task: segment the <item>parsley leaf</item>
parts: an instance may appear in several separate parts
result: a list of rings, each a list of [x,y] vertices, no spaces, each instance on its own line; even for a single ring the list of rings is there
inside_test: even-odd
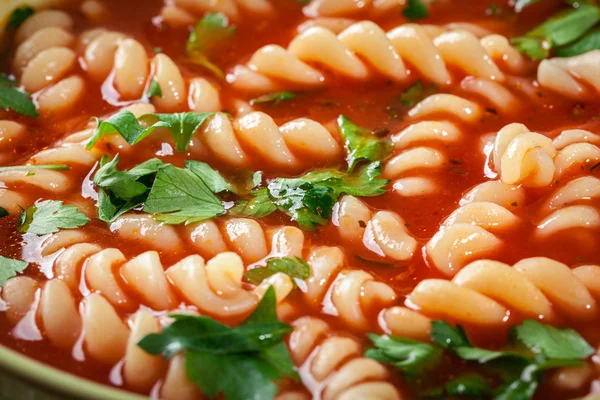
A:
[[[76,207],[72,205],[63,205],[63,201],[53,200],[46,200],[31,206],[22,212],[19,221],[19,232],[24,233],[31,233],[39,235],[54,233],[62,229],[76,228],[85,225],[90,219]]]
[[[467,374],[458,377],[450,381],[445,384],[445,392],[451,396],[470,396],[479,398],[490,395],[492,391],[485,379],[481,376],[476,374]]]
[[[425,86],[421,80],[419,80],[410,87],[404,91],[400,97],[400,101],[402,105],[411,107],[415,105],[425,98],[437,92],[438,88],[433,84]]]
[[[250,199],[246,199],[238,200],[235,206],[228,210],[228,215],[240,217],[262,218],[276,211],[278,208],[274,205],[269,196],[268,189],[263,188],[261,189],[250,192],[250,196],[254,196]]]
[[[341,195],[346,194],[357,196],[375,196],[385,193],[384,187],[388,184],[388,180],[377,178],[381,173],[380,162],[374,162],[363,167],[354,174],[350,174],[335,170],[314,171],[297,178],[277,178],[270,182],[267,187],[251,192],[252,198],[239,201],[229,212],[234,215],[259,217],[265,216],[277,210],[284,213],[306,230],[314,230],[317,226],[326,224],[336,202]]]
[[[408,0],[405,9],[402,11],[402,15],[409,20],[412,21],[425,18],[428,16],[428,11],[427,7],[422,0]]]
[[[153,77],[146,93],[146,96],[149,98],[156,97],[154,96],[161,98],[163,97],[163,93],[160,85],[158,81],[154,78]]]
[[[284,101],[294,99],[296,96],[296,94],[292,92],[280,92],[276,93],[266,94],[253,99],[250,101],[250,105],[262,104],[267,103],[272,103],[276,105]]]
[[[97,118],[97,127],[94,135],[87,144],[86,148],[90,149],[105,135],[119,133],[130,145],[134,145],[138,143],[156,129],[161,127],[169,129],[173,135],[177,151],[186,152],[191,138],[194,133],[212,113],[199,113],[189,112],[169,114],[146,114],[137,119],[135,115],[128,110],[124,109],[103,121]],[[141,120],[147,127],[143,126],[140,122]]]
[[[594,353],[594,349],[575,331],[567,328],[561,329],[548,325],[544,325],[535,320],[526,320],[519,326],[515,327],[515,332],[518,339],[535,353],[542,354],[549,358],[561,360],[583,359],[588,357]]]
[[[37,169],[52,170],[69,170],[70,166],[66,164],[48,164],[44,165],[30,165],[10,166],[0,167],[0,172],[19,170],[33,170]]]
[[[223,78],[224,74],[219,67],[208,59],[217,51],[222,51],[223,46],[235,35],[236,30],[236,26],[230,26],[227,16],[222,13],[207,13],[201,20],[197,21],[187,40],[185,51],[188,61],[206,68],[219,78]]]
[[[432,345],[405,338],[384,336],[380,336],[373,334],[369,334],[368,337],[373,343],[374,347],[366,351],[365,356],[376,360],[380,362],[390,364],[402,371],[408,376],[416,376],[421,374],[424,369],[432,367],[438,364],[441,358],[442,350]]]
[[[0,256],[0,289],[7,281],[7,280],[17,275],[17,273],[23,272],[28,265],[28,263],[24,261],[19,260]]]
[[[579,7],[571,9],[558,13],[547,21],[520,37],[513,38],[512,42],[518,50],[535,60],[539,60],[550,56],[550,51],[558,47],[572,43],[583,36],[586,32],[600,22],[600,8],[593,6],[581,4]]]
[[[34,14],[34,9],[28,6],[20,7],[15,9],[10,16],[7,25],[7,29],[15,29],[19,27],[27,18]]]
[[[9,212],[5,209],[6,208],[0,207],[0,218],[5,218],[3,217],[9,216]]]
[[[14,87],[15,82],[9,79],[0,79],[0,107],[6,109],[11,109],[20,114],[32,117],[38,117],[39,115],[34,104],[31,100],[31,96],[26,92]]]
[[[348,171],[352,171],[357,164],[364,160],[371,161],[379,161],[383,160],[389,156],[392,150],[392,143],[390,138],[380,138],[372,134],[368,129],[358,126],[353,123],[346,117],[342,115],[338,119],[338,126],[342,137],[344,138],[348,153],[346,160],[348,164]]]
[[[95,174],[93,178],[94,184],[98,186],[99,190],[98,199],[98,216],[102,221],[111,222],[121,215],[141,205],[146,199],[150,189],[150,181],[151,175],[155,174],[164,164],[160,159],[151,159],[134,167],[128,171],[122,171],[118,170],[117,166],[119,159],[118,153],[111,161],[107,161],[104,157],[101,163],[101,167]]]
[[[472,346],[463,327],[459,325],[455,328],[446,322],[444,321],[432,321],[432,332],[430,334],[432,341],[444,348],[453,349],[460,347],[470,347]]]
[[[572,44],[557,48],[554,54],[559,57],[570,57],[579,55],[593,50],[600,49],[600,29],[595,29],[585,34],[581,39],[580,39],[573,43]]]
[[[233,192],[232,185],[226,181],[224,177],[217,171],[212,168],[209,164],[203,162],[188,160],[185,163],[186,167],[195,174],[202,179],[202,180],[214,194],[226,191]]]
[[[215,196],[205,182],[197,175],[189,170],[170,165],[166,165],[158,171],[153,185],[145,202],[143,211],[156,214],[155,219],[169,224],[173,224],[198,222],[224,214],[225,210],[219,199]]]
[[[254,284],[260,284],[265,279],[277,273],[281,272],[293,278],[305,280],[310,276],[310,267],[302,258],[298,257],[290,258],[285,257],[281,258],[274,258],[267,260],[265,268],[253,268],[244,275],[248,281]]]
[[[277,392],[277,386],[272,382],[287,377],[297,380],[297,375],[283,339],[291,330],[290,326],[278,320],[275,312],[276,298],[274,289],[270,287],[252,315],[243,324],[232,328],[204,316],[172,315],[175,321],[170,325],[162,329],[161,333],[147,335],[137,345],[150,354],[162,354],[166,359],[185,350],[185,367],[188,378],[206,395],[214,398],[221,392],[227,400],[264,399],[273,399]]]

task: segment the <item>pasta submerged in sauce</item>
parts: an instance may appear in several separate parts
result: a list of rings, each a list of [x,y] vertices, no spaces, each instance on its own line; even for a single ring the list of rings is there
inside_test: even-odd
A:
[[[181,313],[235,327],[253,320],[257,304],[266,304],[275,290],[277,318],[285,324],[285,357],[293,371],[277,372],[276,389],[254,392],[259,398],[322,399],[502,398],[568,399],[599,392],[597,356],[600,289],[600,181],[598,49],[570,57],[534,61],[509,40],[523,35],[568,6],[548,0],[516,12],[512,3],[442,0],[424,6],[420,2],[315,0],[308,2],[259,0],[134,2],[109,0],[74,2],[39,9],[6,29],[3,71],[13,82],[5,83],[14,97],[17,86],[32,95],[38,118],[8,103],[0,113],[0,207],[9,214],[0,219],[3,286],[0,293],[0,343],[45,363],[86,378],[156,398],[193,399],[223,394],[226,398],[245,398],[217,385],[213,394],[190,370],[192,347],[166,360],[137,345],[145,336],[162,332]],[[560,349],[572,348],[569,354],[544,349],[544,335],[556,335]],[[513,351],[512,355],[463,355],[477,349]],[[249,360],[237,366],[258,374]],[[227,368],[213,365],[227,382]],[[254,348],[234,355],[250,358]]]

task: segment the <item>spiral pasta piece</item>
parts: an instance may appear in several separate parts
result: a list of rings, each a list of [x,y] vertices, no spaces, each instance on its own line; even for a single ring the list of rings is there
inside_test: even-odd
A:
[[[133,311],[131,295],[125,292],[134,293],[142,303],[156,310],[172,310],[178,306],[174,291],[199,308],[203,313],[221,316],[243,315],[252,311],[269,286],[274,287],[280,301],[294,288],[291,279],[282,273],[273,275],[252,290],[243,289],[241,281],[244,268],[241,258],[233,253],[222,253],[205,263],[201,256],[188,256],[165,270],[156,252],[146,252],[128,261],[118,249],[103,249],[99,246],[85,242],[85,235],[57,238],[64,245],[67,239],[79,241],[60,251],[53,265],[55,278],[43,282],[24,276],[13,278],[7,282],[1,295],[8,308],[7,316],[16,329],[29,314],[38,318],[27,320],[54,345],[66,349],[82,344],[86,355],[99,362],[111,365],[123,360],[123,375],[127,385],[138,390],[149,390],[166,373],[161,398],[172,399],[198,398],[198,393],[187,380],[179,356],[168,363],[146,353],[136,346],[140,339],[150,333],[158,332],[162,323],[148,311],[141,310],[123,319],[123,312]],[[55,243],[50,243],[43,251],[52,251]],[[79,302],[79,288],[84,298]]]
[[[222,0],[218,1],[202,0],[198,1],[194,0],[166,0],[160,14],[161,19],[172,26],[183,26],[192,24],[207,12],[220,12],[235,21],[240,20],[244,14],[250,14],[264,18],[273,17],[275,14],[275,9],[269,0]]]
[[[393,187],[395,192],[404,197],[431,195],[438,192],[438,185],[432,178],[419,176],[410,176],[422,172],[427,172],[443,168],[448,164],[448,159],[442,150],[426,146],[432,144],[445,144],[458,142],[462,136],[458,127],[453,123],[446,121],[423,121],[411,125],[391,137],[394,145],[394,150],[400,152],[387,161],[383,169],[383,176],[394,180]],[[421,143],[427,145],[419,145]]]
[[[401,217],[394,213],[386,211],[379,211],[373,214],[369,208],[357,198],[348,195],[341,198],[334,210],[333,223],[337,226],[342,240],[349,243],[362,243],[366,248],[381,257],[388,257],[394,260],[402,261],[411,260],[416,249],[417,242],[410,234]]]
[[[487,182],[475,188],[464,196],[458,208],[442,223],[439,230],[426,245],[426,254],[436,268],[448,276],[453,276],[471,260],[486,257],[498,251],[503,246],[503,240],[499,237],[513,231],[521,225],[521,219],[510,210],[518,208],[523,202],[525,195],[522,188],[502,182]]]
[[[301,373],[301,380],[315,384],[317,392],[323,400],[346,399],[400,400],[402,398],[395,387],[389,381],[389,374],[385,367],[374,360],[362,357],[362,347],[353,339],[335,334],[324,321],[311,317],[303,317],[292,323],[294,330],[290,335],[289,344],[290,353],[295,364],[299,366]]]
[[[502,182],[509,184],[520,184],[526,187],[545,187],[553,181],[555,169],[554,164],[554,158],[556,151],[550,138],[538,133],[530,132],[525,125],[514,123],[504,127],[497,133],[494,144],[493,157],[494,168],[499,172]]]
[[[338,247],[316,247],[310,250],[307,261],[311,269],[311,276],[305,281],[304,296],[309,305],[317,309],[321,308],[324,313],[339,316],[342,321],[357,329],[367,329],[369,325],[369,311],[379,307],[392,304],[396,298],[394,290],[386,284],[375,280],[370,274],[360,270],[349,270],[344,267],[344,255]]]
[[[37,96],[38,110],[43,114],[61,113],[73,107],[85,92],[85,80],[75,72],[77,68],[77,55],[73,50],[74,38],[70,32],[73,25],[71,17],[65,12],[53,10],[41,11],[25,21],[16,33],[15,38],[18,44],[13,61],[13,69],[19,80],[19,84],[27,91]]]
[[[598,313],[597,297],[600,278],[600,267],[593,265],[580,266],[572,269],[564,264],[545,257],[535,257],[521,260],[512,267],[500,262],[489,260],[478,260],[464,267],[451,281],[435,279],[428,279],[419,283],[408,297],[406,305],[424,316],[448,318],[457,322],[491,327],[504,325],[508,311],[515,312],[522,318],[536,318],[551,322],[559,317],[580,321],[593,319]],[[400,320],[406,323],[414,318],[412,310],[397,318],[394,326],[400,326]],[[498,281],[511,282],[511,285],[497,286]],[[447,307],[448,302],[452,303],[454,307]]]
[[[194,138],[195,143],[194,150],[200,156],[204,154],[211,154],[231,166],[250,168],[252,161],[267,161],[280,168],[287,168],[291,169],[303,166],[328,164],[340,159],[343,153],[343,148],[333,135],[324,126],[317,122],[306,118],[299,118],[278,126],[270,116],[261,112],[251,112],[242,117],[232,121],[224,113],[218,113],[211,117],[197,132]],[[258,136],[261,140],[257,141]]]
[[[405,66],[405,60],[423,77],[440,85],[448,85],[453,81],[448,66],[462,70],[468,75],[500,82],[506,80],[504,75],[485,49],[490,49],[495,59],[504,49],[497,38],[488,38],[483,44],[475,35],[463,29],[444,31],[432,37],[425,27],[414,24],[405,24],[386,32],[373,22],[361,21],[349,26],[337,35],[322,26],[312,26],[302,31],[292,40],[287,49],[276,45],[267,45],[256,51],[246,65],[237,65],[228,76],[228,80],[235,88],[251,91],[273,91],[282,86],[301,87],[318,87],[326,84],[325,76],[308,63],[318,63],[319,67],[352,79],[363,80],[371,76],[372,69],[387,78],[400,82],[406,81],[411,71]],[[511,51],[513,61],[517,56]]]
[[[87,44],[84,49],[83,59],[89,76],[99,82],[104,82],[105,87],[116,94],[120,103],[142,98],[150,81],[156,82],[161,88],[162,96],[154,96],[148,100],[158,108],[170,112],[178,111],[188,108],[198,112],[219,111],[221,107],[220,97],[216,88],[207,80],[203,78],[194,78],[187,84],[178,67],[171,58],[162,53],[156,54],[150,59],[143,45],[136,40],[118,32],[106,31],[96,31],[91,36],[86,38]]]
[[[595,67],[600,61],[600,50],[593,50],[577,56],[565,58],[555,58],[544,60],[540,63],[537,73],[537,79],[541,86],[551,90],[555,91],[564,96],[579,100],[583,98],[591,98],[596,95],[600,90],[600,79],[595,72]]]
[[[304,234],[300,229],[293,227],[282,227],[265,230],[256,220],[244,218],[229,218],[222,221],[214,220],[191,224],[181,227],[165,224],[154,220],[150,215],[128,213],[117,218],[111,225],[110,229],[117,234],[119,238],[135,241],[160,251],[177,252],[190,245],[195,250],[204,257],[211,258],[227,251],[233,251],[240,255],[245,262],[256,263],[269,257],[301,257],[304,244]]]

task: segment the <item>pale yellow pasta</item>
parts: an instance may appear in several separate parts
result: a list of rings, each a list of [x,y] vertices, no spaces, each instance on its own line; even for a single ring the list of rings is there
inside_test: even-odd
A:
[[[448,159],[444,152],[445,145],[458,142],[462,137],[460,129],[452,123],[447,121],[421,121],[408,126],[400,132],[392,135],[391,139],[395,150],[400,152],[395,154],[384,164],[383,174],[386,178],[393,179],[393,186],[394,192],[404,197],[432,195],[439,192],[439,185],[431,178],[427,176],[413,176],[421,173],[434,172],[448,166]]]
[[[346,399],[400,400],[401,397],[396,388],[388,381],[389,377],[386,369],[375,360],[362,357],[362,347],[353,339],[335,334],[324,321],[311,317],[304,317],[292,323],[294,330],[290,336],[289,343],[290,353],[295,364],[300,367],[301,379],[306,382],[314,382],[316,391],[323,400]]]
[[[217,1],[209,0],[166,0],[165,4],[160,13],[162,20],[172,26],[178,26],[194,24],[205,12],[220,12],[235,21],[240,19],[245,14],[251,14],[255,16],[266,18],[275,16],[275,10],[271,4],[270,0],[221,0]]]
[[[322,125],[312,120],[305,118],[296,119],[279,126],[275,122],[270,116],[261,112],[252,112],[232,122],[224,113],[218,113],[211,117],[198,131],[193,141],[196,145],[193,151],[199,153],[208,152],[234,167],[249,167],[253,159],[266,160],[281,168],[293,168],[311,163],[335,159],[342,155],[342,147],[331,133]]]
[[[304,235],[298,228],[290,227],[284,227],[266,230],[255,220],[244,218],[234,218],[217,221],[211,220],[179,227],[162,223],[153,219],[151,215],[127,213],[119,217],[111,224],[110,229],[120,238],[136,242],[160,251],[178,251],[190,245],[200,254],[205,257],[210,258],[228,250],[235,251],[246,263],[256,263],[271,257],[296,256],[301,256],[304,243]]]
[[[493,260],[478,260],[466,266],[451,281],[430,279],[420,282],[407,299],[407,306],[426,316],[450,318],[458,322],[484,326],[499,326],[503,324],[509,311],[517,311],[526,318],[538,318],[552,323],[560,313],[576,320],[588,320],[595,317],[598,311],[596,301],[597,291],[600,275],[600,266],[587,266],[583,276],[587,279],[580,279],[578,272],[580,267],[573,270],[561,263],[544,257],[535,257],[522,260],[511,266]],[[511,282],[511,285],[498,285],[497,282]],[[447,307],[447,303],[452,303],[454,307]]]
[[[510,234],[521,226],[522,220],[512,212],[524,204],[525,194],[521,188],[498,181],[496,182],[487,182],[476,187],[466,194],[459,203],[460,207],[453,212],[441,225],[438,231],[430,240],[425,247],[427,255],[435,267],[447,276],[453,276],[471,260],[487,257],[499,251],[503,245],[502,236]]]
[[[553,58],[542,61],[538,68],[537,75],[537,79],[541,86],[550,89],[570,98],[577,99],[591,98],[596,95],[600,89],[600,79],[595,72],[596,67],[600,59],[600,50],[594,50],[577,56],[565,58]]]
[[[411,71],[405,64],[405,60],[424,77],[440,85],[448,85],[453,81],[448,69],[450,65],[463,71],[468,75],[503,82],[506,78],[494,61],[505,49],[498,38],[488,37],[488,41],[482,42],[473,34],[463,29],[442,31],[432,37],[426,28],[415,24],[402,25],[386,33],[377,25],[369,21],[361,21],[349,26],[337,35],[318,23],[302,30],[290,43],[286,49],[277,45],[267,45],[256,51],[247,64],[236,66],[228,76],[228,81],[236,88],[252,91],[272,91],[282,85],[291,87],[318,87],[326,84],[325,76],[309,64],[318,63],[319,67],[353,79],[364,80],[370,77],[373,69],[386,78],[401,82],[405,81]],[[518,52],[510,47],[510,67],[522,60],[517,57]],[[286,81],[281,84],[272,79]],[[488,55],[487,49],[492,52],[492,56]]]
[[[307,261],[311,268],[311,275],[306,281],[306,286],[303,290],[307,301],[313,308],[320,309],[325,313],[336,315],[347,324],[358,329],[365,329],[369,326],[368,311],[377,306],[391,305],[397,298],[393,289],[386,284],[375,280],[373,276],[363,271],[344,269],[344,255],[338,247],[314,247],[309,253]]]
[[[520,184],[526,187],[544,187],[552,183],[555,174],[554,157],[557,153],[550,138],[538,133],[530,132],[525,125],[513,123],[506,126],[497,133],[495,140],[493,152],[493,163],[500,176],[501,181],[508,184]]]
[[[373,213],[358,198],[348,195],[341,198],[335,207],[332,219],[333,224],[337,226],[340,236],[345,242],[356,244],[362,242],[365,248],[382,257],[388,257],[395,260],[408,260],[412,258],[417,246],[417,242],[410,234],[401,217],[394,213],[386,211],[380,211]]]

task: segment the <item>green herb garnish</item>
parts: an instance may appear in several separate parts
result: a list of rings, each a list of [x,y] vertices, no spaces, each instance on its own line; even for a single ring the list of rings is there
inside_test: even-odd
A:
[[[28,263],[24,261],[14,259],[0,256],[0,288],[11,278],[16,276],[18,273],[23,272],[28,265]]]
[[[150,84],[146,93],[147,98],[157,97],[161,98],[163,97],[163,93],[160,85],[158,81],[154,78],[152,78]]]
[[[235,34],[236,30],[236,26],[230,26],[227,16],[221,13],[207,13],[201,20],[197,21],[189,36],[186,44],[185,51],[188,61],[194,64],[202,66],[210,71],[219,78],[223,78],[224,74],[219,67],[208,59],[218,51],[222,51],[224,46]]]
[[[70,166],[66,164],[48,164],[44,165],[30,165],[10,166],[0,167],[0,172],[24,170],[28,171],[37,169],[50,170],[69,170]]]
[[[402,12],[402,15],[406,18],[411,21],[422,19],[428,17],[428,11],[427,7],[422,0],[408,0],[406,6]]]
[[[31,96],[26,92],[15,87],[15,82],[13,79],[3,76],[0,80],[0,108],[10,109],[20,114],[32,117],[39,117],[35,104],[31,101]]]
[[[72,205],[63,205],[63,201],[53,200],[45,200],[29,207],[22,212],[19,219],[18,231],[22,233],[32,233],[38,235],[43,235],[57,232],[61,229],[68,229],[77,228],[86,224],[90,219],[76,207]]]
[[[298,257],[290,258],[285,257],[281,258],[274,258],[267,260],[266,267],[253,268],[244,275],[248,281],[254,284],[260,284],[265,279],[279,272],[283,273],[293,278],[305,280],[310,276],[310,266],[302,258]]]
[[[251,100],[250,105],[269,103],[272,103],[276,105],[284,101],[294,99],[296,96],[296,94],[292,92],[279,92],[277,93],[273,93],[260,96]]]
[[[137,344],[148,353],[157,355],[161,354],[168,359],[180,352],[185,352],[185,368],[188,378],[206,395],[212,398],[222,394],[226,400],[273,399],[277,392],[277,386],[272,382],[286,377],[297,380],[298,376],[292,362],[283,339],[292,330],[290,326],[278,320],[275,312],[276,298],[274,289],[270,286],[256,309],[246,321],[237,327],[230,327],[205,316],[172,315],[175,321],[157,334],[149,334]]]
[[[27,19],[35,12],[33,8],[28,6],[20,7],[15,9],[12,13],[8,20],[7,25],[7,29],[16,29]]]
[[[338,118],[338,125],[341,136],[344,138],[348,154],[346,158],[348,165],[348,171],[350,172],[354,169],[356,165],[363,161],[382,161],[390,155],[392,150],[392,146],[391,139],[387,138],[381,138],[373,135],[371,131],[367,129],[354,124],[346,117],[342,115]]]

